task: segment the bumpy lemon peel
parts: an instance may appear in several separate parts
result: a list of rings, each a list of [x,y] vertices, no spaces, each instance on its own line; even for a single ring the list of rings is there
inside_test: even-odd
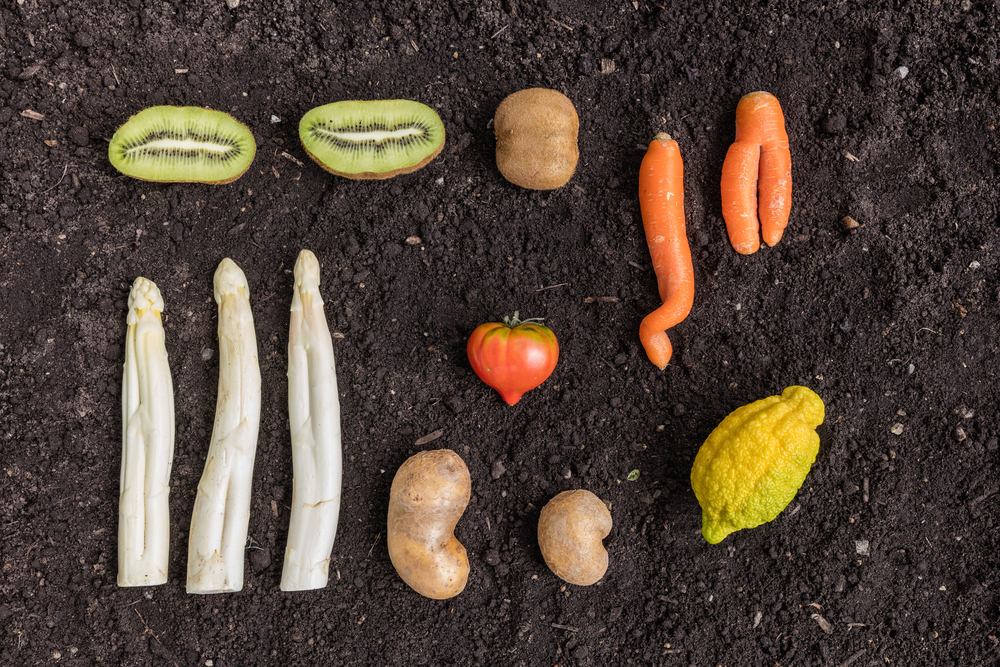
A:
[[[824,421],[825,407],[821,398],[809,388],[791,385],[778,396],[771,396],[739,408],[726,417],[710,435],[697,454],[691,473],[692,487],[703,510],[703,536],[709,543],[716,544],[734,531],[755,527],[773,520],[792,500],[804,481],[818,453],[820,439],[815,430]]]

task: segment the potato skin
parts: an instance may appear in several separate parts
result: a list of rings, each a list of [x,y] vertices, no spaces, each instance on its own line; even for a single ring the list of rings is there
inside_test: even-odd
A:
[[[538,528],[538,541],[545,562],[556,575],[569,583],[582,586],[592,585],[603,577],[608,567],[609,558],[602,541],[610,533],[612,526],[612,517],[604,502],[588,490],[573,490],[560,493],[550,500],[541,511]]]
[[[550,190],[564,186],[573,175],[579,156],[577,141],[579,125],[578,115],[571,100],[558,91],[541,88],[532,88],[513,93],[502,101],[494,116],[494,127],[496,138],[496,162],[501,173],[510,182],[527,189]]]
[[[464,461],[452,450],[443,449],[421,452],[411,457],[400,466],[392,483],[388,510],[387,541],[390,558],[399,576],[419,594],[432,599],[448,599],[461,593],[468,581],[469,565],[465,548],[452,534],[470,499],[471,479]]]

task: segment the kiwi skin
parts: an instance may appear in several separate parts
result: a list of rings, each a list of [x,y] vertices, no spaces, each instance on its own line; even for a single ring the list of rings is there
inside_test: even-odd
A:
[[[513,93],[502,101],[494,116],[494,129],[496,137],[496,162],[501,173],[511,183],[527,189],[548,190],[559,188],[567,183],[575,171],[579,156],[577,142],[579,118],[571,100],[558,91],[533,87]]]
[[[150,182],[199,183],[214,185],[228,184],[240,178],[249,168],[255,156],[256,144],[252,131],[245,125],[227,113],[200,107],[185,107],[166,105],[147,108],[135,114],[119,127],[109,144],[109,160],[118,171],[135,179]],[[130,168],[114,155],[115,150],[128,139],[127,132],[141,133],[143,123],[161,121],[165,116],[175,120],[197,120],[201,117],[212,117],[225,123],[230,123],[237,132],[244,131],[249,141],[247,147],[249,156],[243,169],[237,173],[222,179],[212,180],[192,176],[148,177]],[[141,127],[129,127],[130,124]]]
[[[425,166],[439,155],[444,146],[444,141],[440,146],[431,154],[417,164],[407,167],[391,171],[383,172],[366,171],[354,173],[339,171],[326,164],[315,155],[303,144],[303,148],[310,158],[314,160],[321,168],[330,173],[354,180],[385,180],[399,175],[413,172],[418,170]]]
[[[305,114],[300,122],[299,135],[303,148],[310,158],[326,171],[333,174],[354,180],[383,180],[418,170],[425,166],[440,154],[445,144],[446,134],[444,126],[436,112],[426,105],[410,100],[346,100],[314,108]],[[316,151],[310,150],[307,138],[311,122],[317,118],[317,114],[336,107],[350,109],[356,116],[363,110],[372,117],[382,113],[389,116],[400,113],[401,109],[420,109],[422,114],[427,114],[422,120],[432,120],[440,138],[436,148],[417,163],[386,171],[346,171],[338,169],[329,163]],[[330,115],[336,115],[331,110]]]

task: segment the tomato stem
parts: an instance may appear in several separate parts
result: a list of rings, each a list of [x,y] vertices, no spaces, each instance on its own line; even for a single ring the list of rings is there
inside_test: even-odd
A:
[[[515,311],[513,317],[503,316],[503,323],[510,328],[514,328],[522,324],[535,323],[540,324],[544,322],[544,318],[533,318],[519,319],[519,311]]]

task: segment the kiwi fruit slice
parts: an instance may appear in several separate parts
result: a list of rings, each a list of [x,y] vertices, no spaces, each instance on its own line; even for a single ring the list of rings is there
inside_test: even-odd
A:
[[[308,111],[300,121],[299,130],[300,139],[305,150],[322,168],[332,173],[352,179],[385,179],[420,169],[436,157],[443,148],[445,140],[445,128],[438,114],[431,108],[418,102],[406,100],[378,100],[374,101],[342,101],[321,106]]]
[[[240,177],[252,163],[256,148],[254,137],[248,128],[226,113],[197,107],[156,106],[144,110],[131,117],[112,137],[108,154],[111,164],[122,173],[141,180],[160,182],[195,182],[213,184],[229,183]]]

